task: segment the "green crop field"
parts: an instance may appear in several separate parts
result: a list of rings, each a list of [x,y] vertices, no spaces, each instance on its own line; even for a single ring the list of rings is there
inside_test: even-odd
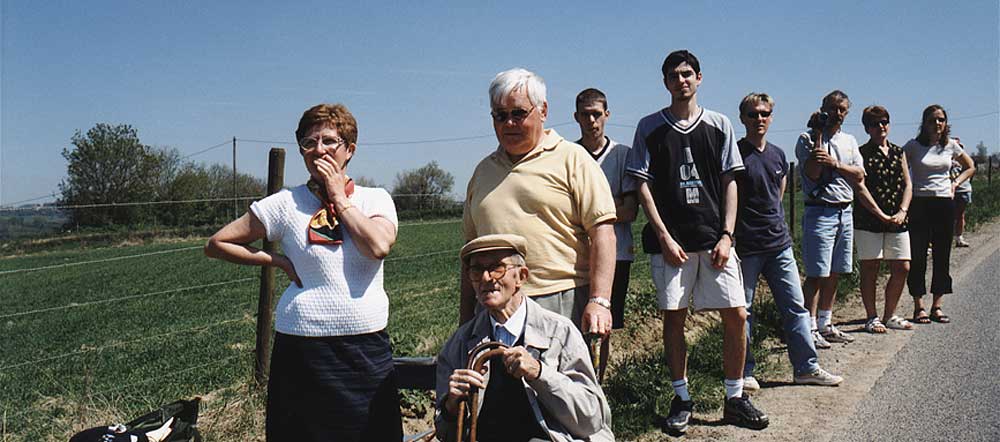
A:
[[[38,440],[38,436],[59,438],[70,428],[53,428],[53,420],[77,414],[82,409],[112,409],[122,417],[133,416],[170,401],[244,384],[252,378],[255,320],[260,270],[207,259],[201,251],[202,239],[134,246],[54,251],[0,259],[0,324],[4,337],[0,344],[0,412],[5,440]],[[401,225],[399,241],[385,264],[385,282],[391,300],[389,328],[397,355],[433,355],[457,324],[457,251],[462,244],[458,219],[425,224],[415,223]],[[277,296],[289,282],[279,271]]]

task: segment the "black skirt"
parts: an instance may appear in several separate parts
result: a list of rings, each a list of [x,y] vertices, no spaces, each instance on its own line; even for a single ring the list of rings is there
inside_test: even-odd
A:
[[[389,441],[398,442],[403,438],[398,391],[388,334],[384,330],[362,335],[331,337],[305,337],[276,333],[272,352],[267,404],[266,433],[268,442],[293,441]]]

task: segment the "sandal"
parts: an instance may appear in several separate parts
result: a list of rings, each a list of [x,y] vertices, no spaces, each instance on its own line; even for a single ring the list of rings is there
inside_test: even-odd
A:
[[[940,323],[951,323],[949,316],[942,313],[941,307],[932,307],[930,316],[929,320]]]
[[[890,329],[899,330],[913,330],[913,326],[910,322],[903,318],[895,315],[885,322],[886,327]]]
[[[930,324],[931,320],[927,313],[925,309],[921,308],[914,310],[914,314],[912,319],[913,323],[922,324]]]
[[[886,326],[883,324],[878,316],[875,316],[868,319],[864,327],[864,330],[869,333],[876,334],[883,334],[887,332]]]

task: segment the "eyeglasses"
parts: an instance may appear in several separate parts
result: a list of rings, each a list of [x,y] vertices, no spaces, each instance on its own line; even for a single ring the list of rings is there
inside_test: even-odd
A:
[[[491,111],[491,116],[496,123],[506,123],[508,119],[513,121],[515,123],[520,123],[528,117],[535,108],[534,106],[527,110],[516,108],[509,111],[497,110]]]
[[[484,271],[488,271],[491,280],[498,280],[505,276],[509,269],[520,266],[516,265],[499,262],[488,266],[470,265],[467,269],[466,274],[467,278],[473,281],[479,281],[481,278]]]
[[[322,140],[315,138],[303,138],[298,141],[300,151],[304,153],[317,149],[321,140],[324,146],[332,147],[335,149],[346,143],[342,138],[336,137],[323,137]]]
[[[758,111],[753,111],[746,114],[748,118],[755,119],[762,117],[767,118],[771,116],[772,112],[770,111],[764,111],[756,112]]]

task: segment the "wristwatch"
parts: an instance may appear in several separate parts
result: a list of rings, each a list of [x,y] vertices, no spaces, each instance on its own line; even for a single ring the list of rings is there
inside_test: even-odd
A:
[[[608,299],[601,297],[590,297],[588,303],[592,303],[597,304],[608,309],[611,309],[611,303]]]
[[[722,235],[723,236],[728,236],[732,243],[735,239],[733,233],[727,230],[723,230],[720,235],[720,239]]]

